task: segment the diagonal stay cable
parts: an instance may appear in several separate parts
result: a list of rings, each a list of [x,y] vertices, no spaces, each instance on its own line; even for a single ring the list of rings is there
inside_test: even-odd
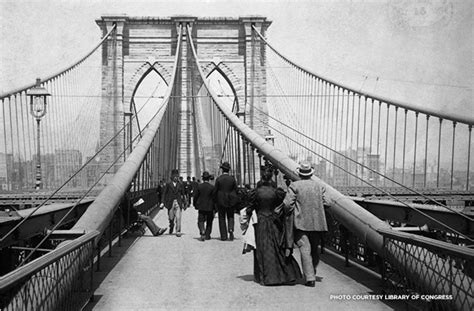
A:
[[[75,209],[80,202],[86,197],[99,182],[117,162],[121,159],[123,155],[141,135],[137,134],[133,139],[107,168],[105,171],[83,195],[75,203],[67,212],[53,227],[46,235],[35,247],[22,261],[19,266],[21,266],[26,263],[26,262],[32,255],[36,251],[40,248],[40,247],[52,234],[67,218]],[[159,112],[163,109],[164,105],[162,105],[151,119],[147,124],[144,129],[145,130],[149,125],[153,119],[157,116]]]
[[[75,177],[91,162],[111,143],[115,140],[120,133],[133,121],[133,119],[138,117],[138,115],[141,111],[146,105],[143,105],[136,115],[134,116],[125,124],[101,147],[99,149],[92,157],[88,160],[73,174],[58,188],[51,194],[38,206],[34,209],[9,231],[2,237],[0,239],[0,243],[2,242],[9,236],[17,229],[50,200]]]
[[[278,129],[269,125],[271,128],[293,142],[302,147],[308,151],[327,161],[343,171],[348,174],[360,180],[364,183],[386,194],[390,197],[396,201],[413,210],[419,213],[444,227],[453,232],[459,235],[472,242],[474,242],[474,240],[462,233],[461,233],[427,214],[412,206],[411,206],[392,195],[388,192],[372,184],[358,176],[348,171],[335,163],[329,159],[314,151],[310,149],[306,146],[298,142],[284,133]]]
[[[267,116],[275,121],[291,130],[304,137],[327,149],[336,154],[341,156],[350,161],[386,179],[415,194],[422,196],[422,197],[431,201],[435,203],[441,207],[445,208],[454,213],[470,221],[474,221],[471,217],[452,209],[440,202],[435,199],[428,196],[420,192],[410,188],[398,182],[391,178],[386,176],[379,172],[351,158],[345,155],[310,137],[298,130],[292,127],[287,125],[274,117],[267,114],[263,111],[256,107],[256,109],[260,111]],[[375,188],[375,185],[369,185]]]

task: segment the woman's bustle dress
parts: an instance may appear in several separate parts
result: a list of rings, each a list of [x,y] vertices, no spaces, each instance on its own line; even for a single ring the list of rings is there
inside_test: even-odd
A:
[[[257,224],[254,225],[255,233],[256,250],[254,252],[254,275],[255,281],[263,285],[294,284],[298,279],[302,277],[299,266],[293,256],[285,257],[285,247],[292,247],[292,245],[286,246],[286,241],[285,236],[286,228],[285,215],[277,209],[282,203],[285,193],[282,189],[277,189],[270,183],[263,183],[253,190],[250,196],[250,209],[255,209],[257,216]]]

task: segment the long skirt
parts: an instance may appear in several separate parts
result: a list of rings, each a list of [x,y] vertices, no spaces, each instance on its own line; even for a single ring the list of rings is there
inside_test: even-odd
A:
[[[298,279],[302,277],[298,264],[293,256],[285,257],[284,240],[284,227],[282,221],[276,214],[267,215],[257,214],[258,221],[255,227],[256,250],[254,252],[254,275],[255,281],[263,285],[294,284]]]

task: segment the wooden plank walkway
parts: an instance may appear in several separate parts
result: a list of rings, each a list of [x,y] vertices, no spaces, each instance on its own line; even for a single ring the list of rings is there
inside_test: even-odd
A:
[[[122,247],[113,247],[113,256],[102,262],[102,271],[95,278],[97,285],[93,301],[86,306],[85,310],[326,310],[389,310],[400,309],[400,305],[390,305],[378,300],[336,300],[330,295],[368,295],[380,292],[380,281],[355,267],[345,268],[342,260],[327,253],[322,256],[323,260],[318,267],[318,276],[323,277],[323,281],[316,284],[315,288],[305,287],[302,283],[292,286],[261,286],[253,281],[253,254],[242,255],[242,244],[240,240],[240,229],[236,225],[236,239],[232,242],[219,240],[217,217],[214,221],[212,239],[204,242],[198,241],[197,212],[191,208],[183,213],[183,237],[166,234],[156,238],[147,231],[144,236],[130,236],[123,240]],[[161,226],[167,227],[167,219],[166,210],[161,210],[154,219]],[[295,251],[296,259],[300,255]]]

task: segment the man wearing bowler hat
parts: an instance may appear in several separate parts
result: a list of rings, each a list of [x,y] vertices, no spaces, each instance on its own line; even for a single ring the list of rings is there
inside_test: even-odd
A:
[[[173,169],[171,173],[171,181],[167,183],[165,187],[163,193],[163,202],[164,206],[168,209],[169,225],[169,233],[172,234],[175,227],[176,227],[176,236],[181,238],[181,220],[182,210],[186,208],[185,203],[186,205],[184,187],[179,181],[179,172],[177,169]]]
[[[215,180],[215,202],[217,207],[220,233],[221,239],[224,241],[228,239],[232,241],[234,238],[234,207],[239,202],[234,202],[237,197],[237,183],[234,177],[229,174],[231,167],[228,162],[223,162],[220,167],[222,170],[222,174]]]
[[[202,175],[203,183],[199,184],[193,194],[193,203],[194,207],[198,210],[198,226],[200,234],[200,241],[210,240],[210,237],[212,229],[212,224],[214,217],[214,199],[213,201],[214,186],[209,183],[211,176],[208,171],[204,171]]]
[[[294,240],[300,251],[303,271],[306,279],[305,285],[311,287],[315,287],[315,281],[321,281],[321,278],[316,276],[316,268],[319,262],[318,245],[322,236],[323,232],[328,230],[326,220],[324,208],[325,196],[325,188],[311,178],[314,171],[309,162],[302,162],[297,169],[297,171],[301,179],[290,184],[288,188],[288,192],[284,200],[285,210],[289,213],[293,213],[294,217]]]

